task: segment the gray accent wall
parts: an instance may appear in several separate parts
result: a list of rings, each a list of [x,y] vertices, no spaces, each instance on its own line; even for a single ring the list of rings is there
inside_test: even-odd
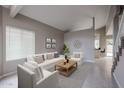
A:
[[[58,51],[60,53],[62,51],[64,40],[64,32],[58,29],[52,27],[43,23],[38,22],[25,16],[18,14],[15,18],[11,18],[9,15],[9,13],[10,13],[8,9],[4,8],[2,8],[2,16],[3,24],[2,22],[3,28],[3,43],[2,43],[1,38],[1,34],[2,36],[1,28],[0,31],[0,54],[1,52],[1,44],[4,44],[3,45],[3,73],[5,74],[11,72],[16,71],[17,65],[20,63],[22,63],[26,61],[26,59],[17,60],[8,62],[6,62],[5,57],[6,59],[5,49],[6,51],[5,46],[5,31],[6,25],[14,26],[20,28],[26,29],[28,30],[35,31],[35,51],[36,55],[38,53],[50,52],[54,51]],[[47,37],[51,38],[55,38],[57,43],[56,44],[56,49],[46,49],[45,46],[45,40]],[[1,9],[0,11],[0,18],[1,16]],[[1,57],[0,55],[0,59],[1,61]],[[0,21],[1,23],[1,18]],[[0,65],[1,67],[1,63]]]
[[[94,44],[94,40],[95,36],[93,30],[89,29],[86,30],[78,31],[65,33],[64,36],[64,40],[65,44],[69,47],[70,51],[70,54],[73,54],[73,52],[83,52],[84,60],[86,62],[94,62],[94,49],[95,51]]]

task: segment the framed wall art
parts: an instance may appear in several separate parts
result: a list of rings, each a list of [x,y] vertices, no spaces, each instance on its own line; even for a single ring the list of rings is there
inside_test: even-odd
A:
[[[49,49],[51,49],[51,44],[46,44],[46,48]]]
[[[55,49],[56,48],[56,44],[52,44],[52,48]]]
[[[53,37],[52,39],[52,43],[56,43],[56,41]]]
[[[46,49],[55,49],[56,47],[56,39],[52,38],[46,38],[45,45]]]
[[[46,43],[51,43],[51,40],[53,39],[49,38],[46,38]]]

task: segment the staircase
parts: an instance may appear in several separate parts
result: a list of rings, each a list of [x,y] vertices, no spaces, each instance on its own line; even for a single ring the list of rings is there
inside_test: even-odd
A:
[[[123,87],[124,89],[124,12],[123,12],[121,20],[119,26],[118,32],[114,46],[114,54],[113,63],[111,71],[119,87]]]
[[[124,53],[122,53],[122,50],[124,50],[124,36],[120,38],[121,40],[121,46],[118,46],[118,52],[116,52],[116,57],[114,57],[114,61],[112,67],[112,72],[115,72],[113,71],[117,68],[116,67],[120,61],[120,57],[123,56],[124,58]]]

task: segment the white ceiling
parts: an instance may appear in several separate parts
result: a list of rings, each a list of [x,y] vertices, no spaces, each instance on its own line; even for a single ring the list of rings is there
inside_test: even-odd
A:
[[[92,17],[95,17],[96,22],[95,27],[97,29],[102,27],[105,26],[108,16],[110,8],[110,6],[106,6],[98,5],[100,6],[94,5],[95,6],[89,5],[25,5],[27,6],[23,6],[23,8],[18,12],[21,14],[36,20],[49,25],[64,31],[75,31],[80,30],[87,29],[92,27]]]

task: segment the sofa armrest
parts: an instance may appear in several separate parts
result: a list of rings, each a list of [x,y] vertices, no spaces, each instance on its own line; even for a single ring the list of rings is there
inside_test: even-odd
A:
[[[33,87],[34,81],[33,83],[34,72],[33,72],[21,65],[18,65],[17,69],[18,79],[18,87],[21,88],[29,88]]]
[[[55,72],[51,72],[51,74],[46,77],[45,77],[39,81],[38,81],[34,87],[39,88],[55,88],[59,87],[58,73],[58,71],[53,71]]]

